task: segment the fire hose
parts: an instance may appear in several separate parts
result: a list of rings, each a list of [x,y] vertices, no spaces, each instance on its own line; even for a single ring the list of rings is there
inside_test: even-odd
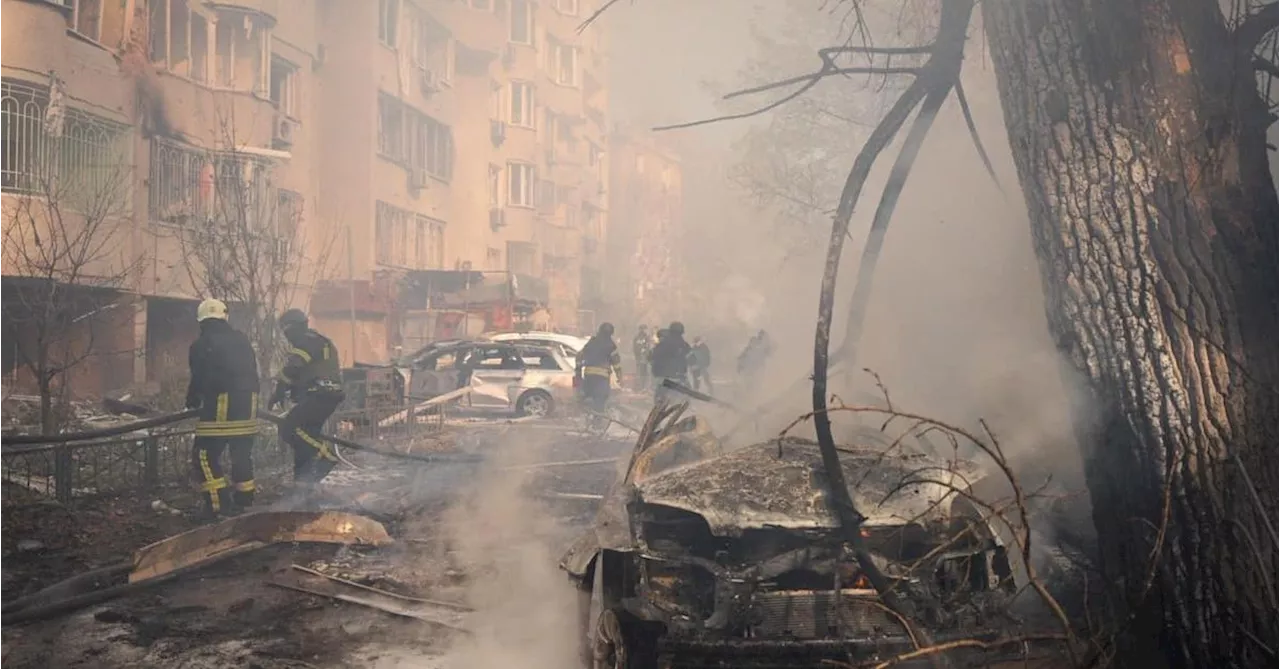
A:
[[[198,410],[187,410],[181,412],[151,417],[135,422],[81,432],[50,435],[3,435],[0,440],[4,447],[3,453],[7,455],[48,449],[58,445],[121,435],[145,429],[172,424],[198,416]],[[381,449],[331,435],[320,435],[325,439],[345,448],[371,453],[390,458],[433,464],[456,463],[473,463],[482,461],[483,457],[478,454],[414,454]],[[284,424],[285,418],[268,412],[260,412],[258,417],[277,425]],[[20,448],[8,448],[15,444]]]

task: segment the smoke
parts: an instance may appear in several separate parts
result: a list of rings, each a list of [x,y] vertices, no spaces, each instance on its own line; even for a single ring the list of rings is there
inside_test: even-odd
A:
[[[577,593],[558,565],[568,534],[545,507],[523,492],[521,472],[501,469],[517,461],[536,461],[545,448],[531,442],[527,433],[507,441],[506,458],[478,477],[471,495],[446,513],[443,532],[454,553],[453,561],[469,570],[465,598],[475,610],[468,623],[474,634],[457,637],[440,665],[447,669],[516,666],[532,669],[560,669],[577,665],[578,631],[576,627]]]

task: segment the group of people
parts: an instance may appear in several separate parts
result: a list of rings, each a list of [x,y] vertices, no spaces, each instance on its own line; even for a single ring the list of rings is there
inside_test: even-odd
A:
[[[684,339],[685,328],[682,322],[673,321],[667,328],[656,329],[656,336],[651,336],[646,325],[640,325],[632,343],[632,351],[636,361],[636,386],[641,390],[654,389],[656,401],[664,399],[667,392],[662,381],[667,379],[710,394],[714,391],[710,371],[712,360],[710,348],[702,337],[694,337],[692,345]],[[579,353],[575,376],[584,399],[594,411],[603,412],[610,393],[610,375],[622,379],[622,359],[614,340],[615,327],[607,322],[602,324]],[[772,343],[764,330],[758,330],[737,359],[738,377],[749,382],[759,371],[772,353]]]
[[[217,299],[206,299],[196,309],[201,333],[189,349],[190,380],[185,407],[198,411],[192,462],[193,477],[201,491],[207,515],[214,517],[239,513],[252,505],[256,489],[253,471],[253,450],[257,437],[260,381],[256,356],[248,337],[229,324],[226,304]],[[294,450],[294,483],[310,488],[324,478],[338,462],[331,444],[321,435],[324,424],[344,399],[338,352],[332,341],[310,328],[306,314],[293,308],[281,315],[279,323],[291,349],[267,406],[272,411],[289,398],[295,403],[279,425],[280,438]],[[231,465],[228,477],[220,463],[224,452],[229,453]]]

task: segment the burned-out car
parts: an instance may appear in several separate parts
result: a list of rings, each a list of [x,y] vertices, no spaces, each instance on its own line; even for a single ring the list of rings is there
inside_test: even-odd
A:
[[[821,456],[817,444],[793,438],[725,451],[702,418],[690,417],[663,425],[654,411],[624,469],[600,508],[594,528],[572,545],[560,564],[579,588],[581,621],[588,667],[821,666],[822,659],[849,661],[889,657],[912,648],[910,636],[859,568],[828,502]],[[866,518],[859,531],[873,562],[914,609],[914,617],[937,639],[991,637],[1016,590],[1007,549],[967,496],[956,495],[981,477],[973,464],[895,448],[873,429],[863,443],[841,448],[842,467],[856,507]]]

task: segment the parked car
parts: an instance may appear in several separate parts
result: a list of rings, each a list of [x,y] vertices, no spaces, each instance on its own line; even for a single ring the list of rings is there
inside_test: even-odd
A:
[[[466,341],[425,348],[406,362],[409,369],[409,398],[419,401],[441,395],[461,387],[460,379],[465,372],[471,373],[468,384],[472,387],[471,406],[477,408],[509,410],[522,415],[550,415],[561,403],[573,400],[574,365],[556,346],[488,341]]]
[[[576,364],[576,359],[578,354],[587,342],[588,338],[558,333],[548,332],[532,331],[530,332],[498,332],[482,334],[479,338],[490,341],[526,343],[558,347],[571,363]]]

